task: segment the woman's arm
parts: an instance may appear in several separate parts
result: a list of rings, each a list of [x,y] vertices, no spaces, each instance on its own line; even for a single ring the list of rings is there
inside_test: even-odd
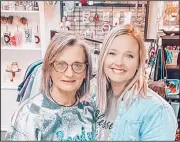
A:
[[[140,130],[140,140],[145,141],[173,141],[175,140],[175,136],[177,127],[177,120],[175,116],[174,112],[172,108],[167,106],[160,106],[158,109],[154,110],[152,114],[145,120]]]

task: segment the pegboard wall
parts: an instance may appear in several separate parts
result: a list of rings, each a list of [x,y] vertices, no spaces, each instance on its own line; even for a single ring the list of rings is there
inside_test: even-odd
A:
[[[74,32],[76,34],[80,34],[84,36],[84,37],[96,39],[102,41],[109,30],[118,25],[129,22],[137,26],[141,32],[142,33],[142,37],[144,37],[145,22],[147,6],[147,1],[140,1],[137,3],[136,1],[132,1],[127,3],[109,4],[104,4],[104,3],[96,5],[86,6],[80,6],[78,5],[80,4],[74,3],[74,11],[72,12],[66,12],[65,10],[65,15],[70,23],[70,30]],[[66,5],[67,4],[63,3],[63,10],[66,9]],[[95,19],[95,15],[96,17],[98,14],[99,20]]]

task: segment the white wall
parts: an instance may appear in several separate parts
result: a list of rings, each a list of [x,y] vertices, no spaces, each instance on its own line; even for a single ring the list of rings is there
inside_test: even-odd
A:
[[[45,5],[45,12],[44,10],[45,14],[45,32],[46,38],[45,36],[46,41],[45,39],[46,45],[45,43],[46,47],[49,45],[50,39],[50,30],[57,30],[59,29],[60,15],[60,2],[58,1],[56,5],[52,6],[49,6]]]

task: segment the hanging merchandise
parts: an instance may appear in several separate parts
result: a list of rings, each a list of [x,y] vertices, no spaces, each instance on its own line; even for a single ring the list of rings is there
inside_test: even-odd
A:
[[[7,17],[3,16],[1,16],[1,24],[7,24]]]
[[[13,22],[13,18],[15,18],[13,16],[9,16],[7,19],[7,23],[10,24],[14,23]]]
[[[37,26],[37,33],[35,35],[35,43],[38,44],[40,43],[39,31],[38,33],[39,30],[38,29],[38,24]]]
[[[32,29],[27,26],[24,30],[25,34],[25,42],[27,43],[31,43],[32,41]]]
[[[132,12],[128,11],[129,12],[124,12],[124,24],[131,24]]]
[[[86,24],[90,23],[90,11],[83,11],[83,23]]]
[[[87,4],[87,0],[80,0],[80,3],[83,5]]]
[[[6,46],[12,45],[11,44],[11,43],[10,36],[11,38],[11,33],[12,32],[8,31],[8,26],[6,26],[6,30],[3,34],[5,47]]]
[[[105,33],[109,32],[111,29],[110,22],[109,21],[109,17],[110,13],[109,12],[105,12],[104,10],[103,15],[103,19],[102,32]]]
[[[113,26],[118,26],[119,25],[120,17],[120,12],[113,12]]]
[[[67,13],[70,13],[74,11],[74,1],[65,1],[64,4],[65,4],[64,9]]]
[[[23,17],[22,16],[20,20],[23,25],[27,25],[28,23],[28,22],[27,18]]]
[[[18,25],[17,27],[17,32],[15,32],[13,37],[15,41],[16,42],[12,45],[17,46],[21,46],[22,44],[22,31],[21,33],[18,29]]]
[[[93,62],[92,67],[92,74],[95,75],[97,74],[98,68],[98,63],[99,55],[100,51],[96,48],[95,48],[91,50],[92,62]]]
[[[21,22],[21,18],[18,16],[14,16],[13,20],[13,24],[18,25],[16,26],[20,26],[22,23]]]
[[[93,18],[93,21],[97,24],[98,24],[100,20],[99,21],[99,16],[97,12],[96,12]]]

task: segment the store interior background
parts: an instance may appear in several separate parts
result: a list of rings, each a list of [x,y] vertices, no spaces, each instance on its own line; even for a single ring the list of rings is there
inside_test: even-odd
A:
[[[45,23],[40,25],[43,30],[44,28],[44,31],[41,31],[42,36],[41,37],[42,42],[41,46],[45,49],[42,52],[42,56],[43,56],[47,47],[49,43],[51,38],[50,31],[53,30],[59,30],[59,23],[61,18],[61,14],[60,11],[61,11],[60,7],[60,3],[59,1],[54,5],[45,5],[47,4],[42,5],[43,12],[42,10],[40,14],[44,14],[41,17],[42,23]],[[1,72],[1,140],[3,140],[5,134],[8,128],[7,128],[10,123],[11,116],[12,114],[16,109],[18,105],[18,102],[16,102],[16,97],[18,96],[11,96],[9,95],[17,94],[17,90],[8,88],[9,87],[2,87],[2,76],[4,76],[3,72]],[[160,36],[164,35],[164,33],[158,31],[159,23],[157,22],[159,14],[156,14],[160,12],[159,5],[164,1],[150,1],[149,6],[148,24],[147,35],[147,39],[157,39],[158,36]],[[5,70],[6,66],[2,66],[1,70]],[[26,54],[31,54],[29,53],[22,53],[25,55],[21,55],[26,57]],[[1,53],[3,56],[3,52],[7,52],[0,50],[2,51]],[[27,55],[28,57],[32,57],[32,55]],[[1,65],[2,65],[2,61],[1,60]],[[23,75],[20,76],[23,77]],[[45,2],[40,2],[43,3]],[[18,72],[17,75],[18,77]]]

